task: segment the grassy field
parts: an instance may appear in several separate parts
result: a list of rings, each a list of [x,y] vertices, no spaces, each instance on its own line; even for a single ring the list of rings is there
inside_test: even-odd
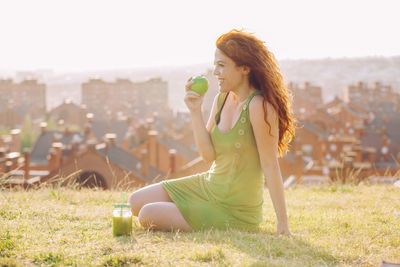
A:
[[[40,188],[36,190],[2,190],[0,198],[0,266],[58,265],[97,266],[149,265],[156,266],[379,266],[383,260],[400,263],[400,188],[387,185],[363,185],[359,186],[333,185],[318,187],[296,187],[286,190],[286,196],[291,230],[294,236],[273,237],[276,223],[271,202],[267,193],[264,208],[264,220],[259,231],[255,232],[226,231],[212,230],[190,233],[179,233],[149,232],[140,227],[135,217],[132,237],[122,237],[116,238],[112,236],[112,204],[120,201],[122,192],[118,191],[76,190],[64,188]]]

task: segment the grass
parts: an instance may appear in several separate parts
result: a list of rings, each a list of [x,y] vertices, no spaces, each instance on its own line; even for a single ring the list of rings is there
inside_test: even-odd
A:
[[[332,185],[317,187],[304,187],[300,186],[288,189],[285,193],[288,207],[290,228],[294,235],[277,237],[273,236],[276,225],[275,217],[271,202],[267,194],[264,206],[264,219],[259,231],[211,230],[191,233],[171,233],[147,231],[140,227],[135,217],[132,237],[112,237],[112,203],[120,201],[122,192],[81,189],[43,187],[33,190],[3,190],[0,196],[0,266],[33,266],[37,265],[50,266],[138,266],[142,265],[161,266],[378,266],[384,261],[400,263],[400,210],[400,189],[392,186],[384,185]]]

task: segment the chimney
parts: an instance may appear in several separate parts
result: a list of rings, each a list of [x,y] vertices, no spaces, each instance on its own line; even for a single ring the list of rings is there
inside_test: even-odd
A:
[[[387,139],[387,131],[385,126],[383,126],[381,130],[381,134],[383,138],[383,139]]]
[[[71,145],[71,149],[69,157],[71,159],[73,159],[77,157],[79,149],[79,143],[72,143]]]
[[[91,124],[90,123],[86,123],[84,127],[84,134],[86,135],[90,134],[91,130]]]
[[[177,151],[174,149],[170,149],[169,152],[170,168],[170,173],[172,174],[176,172],[176,155]]]
[[[7,155],[7,159],[12,163],[11,168],[13,170],[17,168],[18,168],[18,160],[20,156],[20,153],[18,152],[12,152],[8,154]]]
[[[105,150],[108,151],[110,150],[110,143],[107,139],[104,143],[105,143]]]
[[[48,169],[51,170],[55,169],[56,164],[55,161],[55,155],[56,153],[54,148],[50,148],[47,156],[48,164]]]
[[[366,134],[365,127],[366,126],[362,126],[358,131],[357,137],[359,140],[360,137],[365,135]]]
[[[148,130],[145,125],[141,124],[137,126],[136,125],[135,134],[136,142],[137,144],[141,144],[148,140]]]
[[[381,149],[381,152],[383,161],[387,161],[388,159],[389,149],[387,145],[387,141],[385,139],[386,143],[385,141],[384,144]]]
[[[147,149],[149,153],[149,162],[150,166],[153,166],[158,168],[158,144],[157,142],[158,132],[152,130],[148,132],[148,149]]]
[[[30,153],[29,149],[25,148],[24,151],[24,179],[29,179],[30,175]]]
[[[108,133],[105,135],[106,141],[108,141],[110,144],[115,145],[116,143],[116,134],[114,133]]]
[[[47,123],[45,122],[41,122],[40,125],[40,129],[42,136],[46,131],[47,127]]]
[[[131,125],[133,121],[132,117],[128,115],[126,118],[126,123],[129,125]]]
[[[70,133],[69,127],[67,125],[64,130],[64,136],[68,136]]]
[[[6,148],[2,147],[0,147],[0,159],[5,158],[6,154]]]
[[[88,140],[87,145],[88,152],[89,151],[95,152],[96,150],[96,141],[94,140]]]
[[[373,89],[379,89],[381,84],[379,83],[381,82],[376,81],[374,82],[372,82],[371,87]]]
[[[154,119],[150,118],[149,118],[147,119],[146,120],[146,125],[148,130],[154,130]]]
[[[12,130],[11,131],[12,142],[11,147],[11,152],[20,152],[21,148],[21,142],[20,137],[21,131],[18,129],[14,129]]]
[[[5,164],[6,168],[5,167],[5,172],[8,173],[12,171],[12,167],[13,165],[12,161],[7,160]]]
[[[86,117],[87,111],[87,106],[85,104],[81,104],[80,106],[79,119],[79,124],[82,125],[87,121]]]
[[[357,144],[353,146],[353,151],[356,153],[354,161],[355,159],[355,162],[362,162],[362,148],[360,144]]]
[[[146,150],[142,150],[141,153],[141,173],[145,176],[149,176],[149,158],[148,151]]]
[[[368,152],[368,158],[370,163],[373,164],[375,163],[376,157],[376,149],[372,148],[370,148]]]
[[[92,113],[88,113],[87,112],[86,117],[88,123],[92,123],[94,118],[94,114]]]
[[[55,162],[54,168],[59,168],[62,163],[62,150],[63,144],[59,142],[55,142],[52,144],[52,148],[54,148],[55,152],[55,157],[54,164]]]

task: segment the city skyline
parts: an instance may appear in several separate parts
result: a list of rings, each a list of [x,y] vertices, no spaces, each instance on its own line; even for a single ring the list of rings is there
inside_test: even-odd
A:
[[[318,1],[314,0],[302,1],[249,1],[245,3],[237,1],[204,1],[200,3],[193,1],[112,1],[37,1],[21,1],[3,1],[0,6],[4,12],[0,18],[0,28],[6,41],[0,45],[0,71],[50,69],[57,72],[141,68],[163,66],[178,66],[205,63],[212,64],[215,47],[215,41],[221,34],[233,29],[244,29],[262,39],[279,60],[379,56],[393,56],[400,55],[400,38],[395,32],[396,25],[400,25],[400,19],[396,14],[399,1]]]

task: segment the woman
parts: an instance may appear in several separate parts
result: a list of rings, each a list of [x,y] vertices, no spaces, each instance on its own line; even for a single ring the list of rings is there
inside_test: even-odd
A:
[[[277,234],[290,234],[288,224],[282,179],[277,158],[286,151],[289,143],[294,134],[294,120],[291,114],[288,93],[278,67],[273,56],[259,39],[243,31],[233,30],[217,38],[216,45],[214,75],[218,78],[220,92],[215,98],[209,119],[206,126],[202,118],[201,107],[204,96],[190,90],[193,83],[190,79],[186,85],[185,102],[190,112],[195,140],[199,152],[204,161],[213,162],[209,171],[180,179],[168,180],[142,188],[131,195],[129,200],[134,214],[139,217],[139,221],[144,227],[152,229],[189,231],[210,228],[222,228],[230,227],[242,229],[252,229],[257,228],[262,219],[263,189],[265,176],[277,218]]]

